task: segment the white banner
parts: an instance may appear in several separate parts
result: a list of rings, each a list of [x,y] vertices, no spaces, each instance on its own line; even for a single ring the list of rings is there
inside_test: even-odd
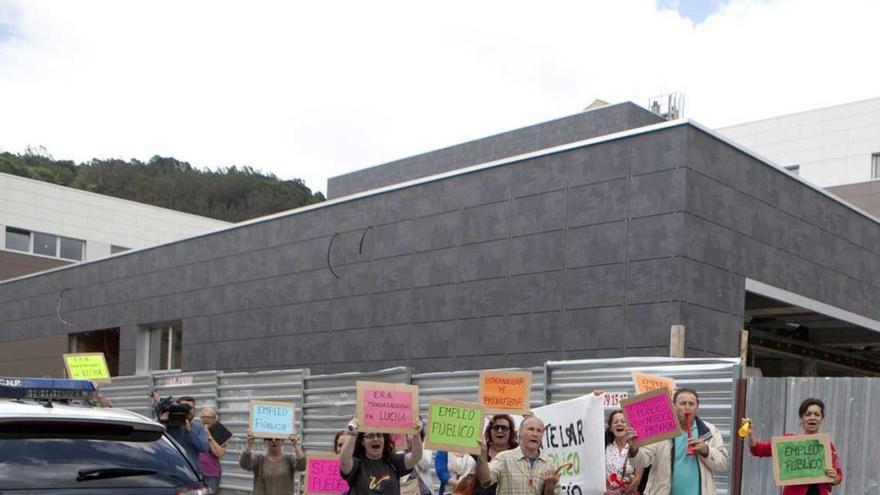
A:
[[[604,399],[592,394],[534,409],[533,413],[545,423],[545,431],[542,446],[542,452],[548,455],[559,466],[571,462],[572,466],[562,472],[559,483],[561,495],[601,495],[605,493],[604,424]]]

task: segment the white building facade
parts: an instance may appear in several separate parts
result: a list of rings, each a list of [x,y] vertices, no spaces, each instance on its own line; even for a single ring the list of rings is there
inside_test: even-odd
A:
[[[817,185],[824,188],[866,182],[880,179],[880,98],[866,100],[745,123],[716,130],[721,134],[749,148]]]
[[[103,258],[119,252],[151,246],[225,227],[231,224],[226,222],[25,178],[0,173],[0,279],[11,278],[72,263]]]

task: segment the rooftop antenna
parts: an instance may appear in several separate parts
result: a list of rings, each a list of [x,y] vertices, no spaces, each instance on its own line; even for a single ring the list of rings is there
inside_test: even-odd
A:
[[[670,93],[649,98],[648,107],[651,112],[666,120],[675,120],[684,117],[684,107],[685,97],[684,93]]]

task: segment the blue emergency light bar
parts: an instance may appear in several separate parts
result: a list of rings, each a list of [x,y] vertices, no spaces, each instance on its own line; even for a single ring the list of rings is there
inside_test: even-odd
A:
[[[74,399],[87,400],[95,399],[95,387],[91,382],[84,380],[40,378],[18,378],[0,377],[0,398],[25,399],[66,400]]]

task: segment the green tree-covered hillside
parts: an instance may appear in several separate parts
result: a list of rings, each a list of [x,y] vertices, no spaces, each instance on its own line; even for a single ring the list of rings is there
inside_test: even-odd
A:
[[[66,160],[55,160],[43,150],[30,149],[24,154],[0,153],[0,172],[29,178],[74,188],[227,221],[236,222],[325,200],[321,192],[313,193],[300,179],[282,180],[271,174],[265,174],[250,167],[231,166],[214,171],[199,169],[170,157],[155,156],[146,163],[136,160],[93,160],[79,164]]]

